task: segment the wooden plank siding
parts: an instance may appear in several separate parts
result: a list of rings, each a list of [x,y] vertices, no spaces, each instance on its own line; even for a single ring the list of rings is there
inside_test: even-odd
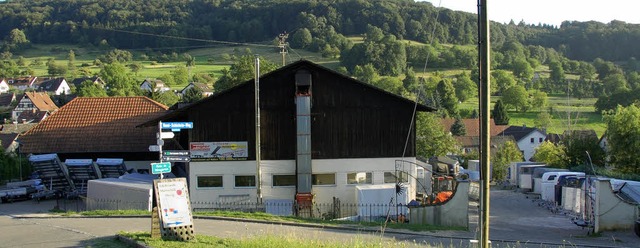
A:
[[[407,135],[411,129],[405,157],[415,157],[415,123],[412,119],[414,106],[412,102],[374,88],[306,61],[300,61],[263,76],[260,81],[262,159],[271,160],[288,160],[295,159],[296,147],[295,74],[300,69],[306,69],[312,73],[312,121],[311,125],[312,159],[402,157]],[[249,160],[255,160],[255,139],[254,86],[253,82],[248,82],[226,92],[209,97],[188,108],[185,113],[168,118],[182,117],[194,122],[194,130],[182,131],[181,135],[188,135],[191,142],[247,141],[249,146]],[[181,137],[182,147],[188,147],[188,143]],[[426,106],[419,105],[419,111],[429,110]]]

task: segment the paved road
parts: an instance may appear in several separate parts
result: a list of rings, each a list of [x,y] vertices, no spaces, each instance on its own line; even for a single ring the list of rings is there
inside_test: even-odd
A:
[[[632,231],[620,232],[606,232],[600,237],[586,237],[587,231],[572,224],[566,216],[552,214],[521,194],[510,191],[491,191],[491,226],[490,235],[495,247],[514,247],[513,243],[500,241],[519,241],[518,247],[558,247],[558,244],[564,244],[568,247],[640,247],[640,238],[636,237]],[[150,231],[150,217],[124,218],[69,218],[51,217],[44,213],[55,205],[55,200],[38,203],[27,201],[10,204],[0,204],[0,247],[81,247],[88,246],[98,239],[111,237],[119,231]],[[376,230],[349,230],[307,227],[210,219],[195,219],[194,224],[196,233],[231,238],[244,238],[263,235],[276,235],[313,240],[328,240],[340,242],[364,240],[380,242],[384,247],[395,246],[396,242],[402,242],[408,246],[443,245],[447,247],[467,247],[477,228],[477,212],[470,216],[470,231],[445,231],[420,233],[387,229],[383,236]]]

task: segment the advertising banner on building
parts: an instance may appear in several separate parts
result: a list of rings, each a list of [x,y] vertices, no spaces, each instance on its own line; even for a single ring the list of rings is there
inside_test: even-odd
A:
[[[248,142],[244,141],[231,141],[227,142],[190,142],[190,153],[192,161],[223,160],[247,160],[248,156]]]

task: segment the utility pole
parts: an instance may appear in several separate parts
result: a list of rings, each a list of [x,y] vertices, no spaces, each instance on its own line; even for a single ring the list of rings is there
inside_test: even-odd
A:
[[[257,197],[257,204],[262,204],[262,200],[261,165],[261,138],[260,115],[260,95],[259,91],[260,87],[259,85],[260,71],[260,62],[259,57],[256,53],[255,58],[255,64],[254,81],[255,119],[256,124],[255,127],[255,132],[256,166],[256,175]]]
[[[288,35],[286,31],[283,31],[285,32],[278,35],[278,40],[279,42],[278,47],[281,49],[280,54],[282,54],[282,66],[285,66],[286,64],[285,57],[287,53],[286,46],[287,45],[286,40],[288,37]]]
[[[490,136],[489,132],[490,114],[489,110],[490,96],[490,49],[489,24],[487,12],[487,0],[478,0],[478,30],[479,62],[480,102],[480,149],[481,179],[480,177],[481,186],[480,190],[481,194],[479,223],[480,225],[480,247],[485,248],[489,248],[489,232],[490,186],[489,182],[490,166]]]

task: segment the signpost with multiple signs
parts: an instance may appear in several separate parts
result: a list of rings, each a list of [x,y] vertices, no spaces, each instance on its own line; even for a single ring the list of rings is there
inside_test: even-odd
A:
[[[154,180],[154,202],[156,202],[152,220],[152,237],[159,228],[163,238],[185,241],[191,240],[195,237],[193,229],[193,222],[186,178],[164,179],[162,173],[167,173],[171,172],[171,162],[190,162],[190,151],[172,150],[163,151],[164,139],[172,139],[176,135],[172,132],[180,131],[182,129],[193,129],[193,122],[158,122],[159,130],[157,134],[157,145],[151,145],[148,150],[159,152],[159,163],[151,163],[152,174],[160,174],[160,180]],[[171,132],[163,132],[163,129],[171,129]],[[160,223],[160,225],[154,225],[154,220]]]
[[[164,178],[162,173],[170,172],[170,162],[191,162],[189,151],[164,151],[163,153],[162,147],[164,144],[164,139],[171,139],[175,137],[174,132],[180,131],[182,129],[193,129],[193,122],[158,122],[159,130],[156,135],[157,137],[157,145],[151,145],[149,148],[150,151],[158,151],[160,155],[159,157],[160,163],[156,164],[164,164],[163,161],[166,161],[169,165],[169,171],[165,172],[160,170],[156,174],[160,174],[160,179]],[[163,132],[163,129],[171,129],[171,132]],[[152,171],[154,171],[153,165],[152,163]]]

